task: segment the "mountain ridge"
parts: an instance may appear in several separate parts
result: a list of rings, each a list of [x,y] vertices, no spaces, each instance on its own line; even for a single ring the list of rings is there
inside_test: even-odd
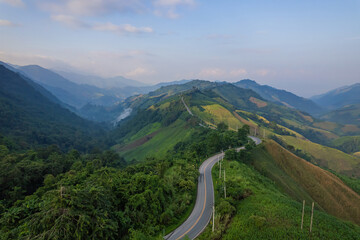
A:
[[[360,83],[356,83],[351,85],[347,86],[340,87],[322,94],[311,97],[311,99],[321,106],[330,110],[334,110],[343,107],[347,105],[360,103]]]
[[[311,100],[298,96],[292,93],[285,90],[281,90],[267,85],[261,85],[254,81],[249,79],[245,79],[235,83],[234,85],[244,88],[252,89],[265,99],[269,101],[273,102],[293,108],[316,115],[322,112],[324,110]]]

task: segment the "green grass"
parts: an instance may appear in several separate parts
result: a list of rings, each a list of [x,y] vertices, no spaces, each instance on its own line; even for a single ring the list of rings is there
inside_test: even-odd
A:
[[[336,139],[332,142],[333,146],[347,153],[355,153],[360,151],[360,136],[346,136]]]
[[[340,178],[344,183],[352,189],[359,194],[360,194],[360,179],[349,177],[345,175],[339,174],[335,172],[333,172],[336,176]]]
[[[241,163],[233,161],[224,161],[224,165],[227,179],[237,182],[242,190],[249,189],[254,193],[252,195],[240,201],[233,201],[236,208],[236,213],[221,239],[309,239],[309,231],[311,206],[309,202],[306,203],[304,223],[304,230],[300,230],[302,204],[286,195],[280,190],[273,181],[261,174],[251,166]],[[313,232],[311,235],[311,239],[358,239],[360,232],[360,227],[354,224],[340,220],[317,209],[314,212]],[[211,226],[209,225],[199,239],[218,239],[211,231]],[[213,169],[213,178],[218,180],[218,174],[219,170],[217,164]],[[222,181],[214,181],[215,189],[222,189]],[[223,197],[219,193],[216,198]],[[219,226],[216,226],[216,234]]]
[[[243,124],[228,110],[222,106],[218,104],[214,104],[210,105],[204,105],[200,107],[204,109],[202,112],[198,107],[192,107],[193,112],[204,121],[216,125],[222,122],[226,123],[230,128],[235,130],[237,127],[241,127]]]
[[[265,156],[260,150],[256,151],[261,154],[257,157],[267,159],[267,161],[275,164],[285,172],[295,181],[313,198],[317,205],[321,206],[326,212],[342,219],[352,221],[355,223],[360,224],[360,196],[352,190],[338,178],[334,175],[296,156],[285,149],[275,142],[273,141],[268,141],[264,143],[264,151],[268,153],[269,157]]]
[[[351,176],[354,174],[356,177],[360,177],[357,171],[354,170],[360,162],[359,158],[345,153],[339,150],[321,145],[313,142],[304,140],[290,136],[280,136],[286,143],[293,146],[298,149],[300,149],[308,153],[313,157],[316,164],[324,168],[330,169],[339,173]]]
[[[131,142],[139,139],[156,131],[161,128],[161,123],[157,122],[150,124],[146,126],[138,132],[130,137],[124,140],[124,143],[129,143]]]
[[[313,200],[309,194],[293,179],[276,163],[268,152],[263,148],[258,147],[254,153],[253,164],[256,170],[265,176],[272,180],[279,189],[279,190],[293,198],[295,200],[300,201],[305,200],[308,202],[312,202]]]
[[[140,161],[144,160],[147,157],[156,157],[160,158],[165,157],[167,151],[173,148],[178,142],[187,140],[195,130],[194,128],[187,127],[185,122],[179,119],[175,122],[167,127],[163,128],[151,139],[142,145],[128,151],[123,152],[119,153],[124,157],[126,161],[130,161],[133,159]]]

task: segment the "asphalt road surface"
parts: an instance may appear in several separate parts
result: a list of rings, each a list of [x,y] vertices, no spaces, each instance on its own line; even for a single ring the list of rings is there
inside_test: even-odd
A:
[[[186,236],[191,239],[195,239],[206,227],[210,221],[212,214],[212,209],[214,202],[214,191],[212,178],[211,174],[211,170],[214,165],[224,156],[224,153],[220,153],[211,157],[204,161],[199,170],[200,174],[198,181],[198,187],[196,203],[192,212],[188,219],[184,223],[171,233],[164,237],[164,239],[169,240],[176,240],[185,238]],[[250,137],[257,145],[261,143],[261,140],[258,138],[250,136]],[[242,147],[237,150],[243,149]]]

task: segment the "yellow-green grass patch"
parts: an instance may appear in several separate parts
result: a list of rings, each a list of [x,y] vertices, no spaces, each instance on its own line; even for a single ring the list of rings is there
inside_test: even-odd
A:
[[[313,157],[316,164],[322,167],[327,168],[340,173],[350,176],[354,174],[359,177],[360,173],[355,172],[356,166],[360,163],[359,159],[351,155],[345,153],[339,150],[321,145],[316,143],[314,143],[308,140],[303,140],[295,137],[289,136],[277,136],[283,139],[286,143],[304,151],[311,155]]]

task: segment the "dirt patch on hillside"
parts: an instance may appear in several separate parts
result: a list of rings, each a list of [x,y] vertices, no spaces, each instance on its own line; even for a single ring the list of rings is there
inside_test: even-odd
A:
[[[356,125],[352,125],[348,124],[350,125],[346,125],[341,129],[344,133],[359,132],[360,130]]]
[[[304,114],[298,111],[298,114],[305,120],[310,122],[314,122],[313,118],[312,117],[308,115],[304,115]]]
[[[312,125],[315,126],[315,127],[331,131],[334,131],[338,126],[339,125],[333,122],[323,121],[325,122],[317,122]]]
[[[256,104],[258,108],[266,107],[267,105],[267,103],[266,102],[256,98],[252,97],[249,98],[249,99],[252,103]]]
[[[139,139],[132,142],[131,143],[124,146],[119,149],[119,151],[128,151],[133,149],[144,144],[153,138],[158,132],[159,131],[156,131]]]
[[[244,124],[248,125],[254,128],[258,126],[253,123],[243,118],[234,111],[233,113],[236,118],[241,122]]]

